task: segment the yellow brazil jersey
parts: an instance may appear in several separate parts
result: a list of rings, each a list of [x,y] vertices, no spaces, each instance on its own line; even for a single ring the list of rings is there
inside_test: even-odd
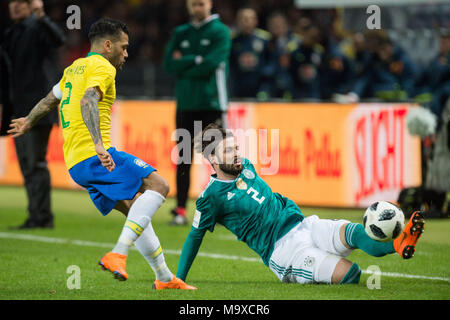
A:
[[[90,157],[96,155],[94,144],[90,134],[82,118],[80,102],[87,89],[93,87],[98,87],[102,93],[102,100],[98,102],[100,121],[100,126],[103,143],[106,150],[111,147],[110,131],[111,129],[111,107],[116,98],[115,82],[116,68],[105,58],[99,54],[91,52],[87,57],[77,59],[68,67],[64,71],[63,76],[59,83],[59,88],[62,93],[60,108],[60,117],[64,140],[63,152],[67,168],[70,169],[78,163]]]

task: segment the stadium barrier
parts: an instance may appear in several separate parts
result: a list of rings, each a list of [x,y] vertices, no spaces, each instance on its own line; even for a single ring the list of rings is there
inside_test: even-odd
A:
[[[364,207],[376,200],[396,201],[399,193],[404,187],[421,185],[421,163],[420,140],[408,133],[405,120],[409,109],[417,106],[409,104],[372,103],[368,104],[268,103],[248,103],[232,102],[227,115],[228,126],[235,134],[240,146],[242,155],[251,160],[264,180],[269,184],[274,192],[278,192],[303,205],[342,207]],[[171,101],[116,101],[112,111],[112,140],[117,149],[131,153],[157,168],[160,174],[168,180],[171,187],[170,196],[175,195],[175,178],[177,155],[177,147],[175,141],[175,103]],[[79,188],[72,180],[65,167],[62,150],[63,141],[61,127],[55,127],[51,134],[48,153],[48,159],[53,188]],[[0,138],[0,185],[23,185],[12,138]],[[198,196],[208,182],[212,169],[199,155],[194,153],[190,195],[193,199]]]

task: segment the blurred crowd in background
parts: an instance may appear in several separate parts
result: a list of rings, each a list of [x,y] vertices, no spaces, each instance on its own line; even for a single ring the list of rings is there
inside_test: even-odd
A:
[[[312,101],[319,100],[344,102],[376,99],[386,101],[398,101],[413,100],[433,105],[433,98],[437,106],[437,96],[450,92],[450,4],[444,4],[418,9],[413,19],[405,19],[403,32],[398,26],[401,17],[389,20],[384,10],[382,23],[391,29],[369,30],[364,26],[357,28],[347,27],[353,25],[351,10],[343,9],[298,9],[292,0],[243,1],[233,0],[215,0],[213,12],[218,13],[222,21],[231,28],[233,43],[230,59],[230,97],[237,99],[251,98],[261,100],[274,99]],[[66,30],[67,42],[55,55],[50,66],[57,80],[62,69],[76,59],[86,55],[89,50],[87,35],[91,23],[102,16],[119,19],[127,23],[130,33],[129,57],[127,65],[117,78],[119,96],[143,96],[155,98],[173,95],[173,79],[162,70],[161,65],[165,47],[174,28],[190,20],[183,0],[130,0],[122,1],[100,0],[92,1],[44,0],[45,9],[50,18]],[[81,9],[81,30],[68,30],[66,26],[67,6],[77,4]],[[7,4],[1,10],[1,28],[6,28],[11,21],[7,17]],[[355,15],[365,20],[367,16],[364,8],[359,8]]]

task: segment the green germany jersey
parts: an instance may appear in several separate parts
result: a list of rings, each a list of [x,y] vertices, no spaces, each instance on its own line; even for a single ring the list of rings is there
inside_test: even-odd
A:
[[[196,211],[190,233],[184,245],[178,268],[177,277],[184,279],[197,253],[206,230],[213,231],[216,223],[223,225],[235,235],[237,239],[244,242],[261,257],[262,261],[267,265],[274,248],[274,243],[304,219],[298,206],[291,200],[277,193],[272,192],[271,188],[261,179],[248,159],[242,159],[243,169],[239,176],[234,180],[219,180],[213,174],[209,183],[196,202]]]

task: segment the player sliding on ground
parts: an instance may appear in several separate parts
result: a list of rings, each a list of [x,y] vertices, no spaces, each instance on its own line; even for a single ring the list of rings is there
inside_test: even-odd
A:
[[[65,69],[62,79],[31,111],[27,117],[12,120],[9,132],[15,138],[27,132],[41,117],[60,104],[60,116],[64,139],[63,151],[66,164],[72,179],[81,186],[87,189],[94,204],[103,215],[107,215],[112,209],[117,209],[127,217],[124,227],[115,247],[100,260],[99,264],[105,270],[111,271],[117,279],[125,281],[128,277],[126,270],[126,260],[129,249],[133,243],[149,263],[156,276],[153,289],[195,289],[173,275],[166,264],[159,240],[152,227],[151,219],[163,202],[170,189],[166,180],[156,173],[155,169],[141,160],[129,154],[117,150],[111,146],[110,132],[111,120],[111,107],[116,97],[115,82],[116,71],[121,69],[127,57],[128,31],[126,25],[119,21],[108,19],[101,19],[92,25],[89,34],[91,49],[87,57],[78,59]]]
[[[240,157],[235,138],[228,132],[214,124],[206,127],[196,145],[197,151],[201,152],[211,164],[216,173],[211,176],[209,183],[196,202],[196,211],[191,230],[184,244],[178,266],[177,275],[180,279],[185,280],[207,230],[212,232],[216,223],[222,224],[236,236],[238,240],[243,241],[260,256],[262,260],[276,275],[281,281],[304,284],[309,283],[325,283],[330,284],[359,283],[361,271],[358,265],[345,259],[356,247],[373,256],[379,257],[396,252],[405,259],[412,257],[417,242],[423,230],[424,220],[420,212],[415,212],[399,237],[392,242],[379,242],[372,239],[367,235],[362,225],[344,220],[331,220],[319,219],[316,215],[304,217],[298,207],[292,200],[272,191],[268,185],[259,177],[250,161]]]

